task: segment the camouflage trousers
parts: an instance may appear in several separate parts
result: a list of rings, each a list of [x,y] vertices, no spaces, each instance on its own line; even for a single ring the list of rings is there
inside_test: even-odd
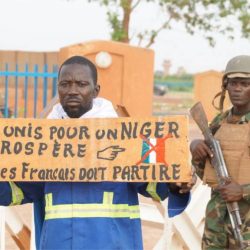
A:
[[[226,205],[217,192],[213,192],[210,200],[208,203],[206,210],[205,228],[202,240],[202,250],[212,250],[235,249],[239,249],[236,244],[233,233]],[[250,241],[250,202],[243,199],[238,202],[240,210],[240,213],[242,221],[242,235],[244,239]],[[250,250],[250,247],[246,248],[246,249]]]

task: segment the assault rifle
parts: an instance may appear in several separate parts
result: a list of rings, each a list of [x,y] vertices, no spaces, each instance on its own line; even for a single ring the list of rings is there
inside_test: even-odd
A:
[[[207,144],[213,152],[213,156],[211,159],[211,163],[215,170],[218,182],[220,185],[224,185],[230,177],[228,173],[227,168],[225,164],[222,152],[219,141],[214,138],[208,125],[208,121],[202,105],[199,101],[191,108],[190,113],[193,118],[200,129],[204,137]],[[239,207],[237,202],[227,202],[226,204],[231,223],[234,235],[236,241],[241,250],[245,249],[249,243],[244,241],[241,232],[241,227],[242,223],[239,211]]]

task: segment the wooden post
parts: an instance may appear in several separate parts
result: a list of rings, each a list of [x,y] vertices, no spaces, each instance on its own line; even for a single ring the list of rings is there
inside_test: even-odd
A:
[[[10,207],[6,209],[6,229],[10,234],[12,238],[20,249],[23,250],[31,249],[30,248],[30,239],[31,233],[29,229],[22,221],[17,214],[16,211],[13,211],[14,208]]]

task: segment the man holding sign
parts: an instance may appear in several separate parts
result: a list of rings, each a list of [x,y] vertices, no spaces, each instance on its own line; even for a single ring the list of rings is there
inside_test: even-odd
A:
[[[139,210],[138,193],[159,201],[169,197],[169,216],[179,215],[185,208],[189,199],[189,192],[194,182],[186,184],[142,182],[107,182],[45,182],[38,183],[22,182],[6,184],[1,183],[0,201],[2,205],[20,204],[44,199],[45,203],[34,203],[40,207],[39,217],[44,215],[40,224],[42,228],[41,235],[36,236],[40,240],[39,249],[143,249],[142,243],[141,226]],[[115,118],[117,115],[111,103],[103,98],[97,98],[100,87],[97,83],[97,71],[95,65],[85,57],[75,56],[66,60],[60,68],[58,76],[58,89],[60,104],[56,104],[47,118],[52,119],[64,119],[75,118],[79,119],[94,118]],[[115,159],[124,152],[123,146],[113,145],[98,152],[97,156],[98,160],[110,161]],[[41,227],[36,228],[39,235]],[[137,171],[135,165],[132,171]],[[89,137],[86,130],[85,137]]]

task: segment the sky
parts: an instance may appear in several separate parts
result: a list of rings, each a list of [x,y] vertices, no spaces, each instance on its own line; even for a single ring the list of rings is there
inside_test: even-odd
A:
[[[86,0],[0,0],[0,50],[37,51],[58,51],[61,47],[93,40],[110,40],[110,28],[108,24],[105,9],[96,3],[90,3]],[[155,44],[151,47],[155,52],[155,70],[162,70],[163,59],[172,61],[171,73],[175,73],[179,67],[184,67],[188,73],[197,73],[209,70],[215,70],[222,71],[225,67],[228,60],[236,55],[245,54],[250,54],[250,40],[240,38],[239,32],[235,34],[236,39],[232,41],[221,35],[214,34],[217,42],[215,47],[210,47],[208,43],[198,31],[194,36],[187,35],[184,28],[177,24],[171,31],[162,31],[158,37]],[[162,18],[158,9],[152,4],[145,4],[133,15],[131,29],[133,34],[142,27],[157,26]]]

